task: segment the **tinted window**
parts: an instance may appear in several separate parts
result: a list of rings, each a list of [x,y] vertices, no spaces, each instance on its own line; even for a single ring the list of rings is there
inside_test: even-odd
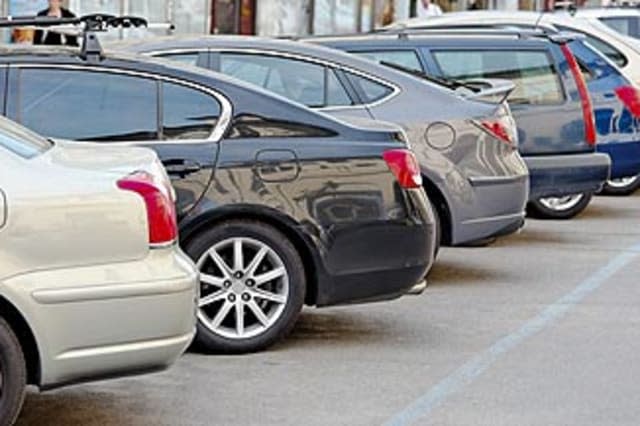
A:
[[[556,104],[562,102],[564,98],[559,79],[549,57],[545,51],[511,51],[503,50],[481,51],[456,50],[454,51],[434,51],[434,56],[444,76],[459,79],[488,78],[507,79],[513,81],[516,87],[509,97],[510,102],[515,103],[541,105],[539,104]]]
[[[557,26],[559,29],[573,32],[582,34],[590,45],[617,65],[621,67],[626,65],[628,62],[627,58],[618,50],[609,44],[589,34],[581,32],[572,28]]]
[[[640,34],[640,17],[601,17],[600,20],[605,24],[616,31],[622,34],[637,38]]]
[[[222,53],[220,57],[220,69],[224,73],[259,86],[310,107],[316,107],[350,105],[351,100],[344,88],[333,72],[324,66],[300,60],[263,55],[226,53]]]
[[[333,136],[336,134],[329,130],[305,124],[271,119],[253,115],[241,115],[234,120],[229,138],[253,138],[276,137],[324,137]]]
[[[397,64],[403,67],[419,71],[423,71],[420,61],[415,51],[411,50],[390,51],[386,50],[384,51],[357,52],[358,54],[368,58],[377,62],[387,62]]]
[[[24,125],[46,136],[76,140],[99,141],[133,141],[152,140],[157,138],[157,84],[153,80],[117,74],[83,71],[27,69],[20,72],[18,118]]]
[[[46,139],[17,124],[0,117],[0,146],[16,154],[25,158],[31,158],[45,151],[51,147],[52,143]]]
[[[221,106],[215,98],[198,90],[171,83],[163,83],[163,90],[162,94],[163,104],[162,139],[206,139],[211,135],[217,123],[221,110]]]
[[[199,53],[183,53],[165,54],[159,55],[159,57],[172,60],[177,61],[181,63],[192,65],[196,65],[198,63]]]
[[[377,101],[389,95],[393,92],[392,88],[386,85],[361,76],[350,73],[348,73],[349,79],[361,95],[365,103],[369,103]]]

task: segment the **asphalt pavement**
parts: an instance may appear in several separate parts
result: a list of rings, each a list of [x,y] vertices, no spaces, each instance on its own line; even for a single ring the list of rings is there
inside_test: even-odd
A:
[[[423,296],[409,296],[389,303],[305,310],[292,336],[268,352],[238,357],[186,354],[169,372],[78,386],[40,394],[30,390],[19,425],[368,425],[638,425],[640,419],[640,194],[628,198],[597,197],[583,215],[571,221],[528,221],[523,231],[483,248],[443,248]]]

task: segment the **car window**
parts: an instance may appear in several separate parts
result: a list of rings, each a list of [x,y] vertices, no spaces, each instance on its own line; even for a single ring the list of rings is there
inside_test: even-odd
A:
[[[221,105],[215,98],[198,90],[176,84],[163,82],[162,87],[162,139],[206,139],[212,134],[221,113]]]
[[[546,51],[472,50],[442,50],[432,52],[440,69],[444,76],[458,79],[491,78],[511,80],[516,86],[509,97],[509,101],[515,104],[531,104],[535,105],[556,104],[563,101],[564,97],[558,75]]]
[[[640,17],[633,17],[630,16],[626,17],[602,17],[598,19],[602,22],[614,30],[622,34],[636,38],[640,37]]]
[[[363,98],[363,102],[368,103],[376,102],[393,93],[393,88],[379,82],[374,81],[368,78],[348,72],[347,71],[348,78]]]
[[[185,64],[193,65],[197,65],[199,57],[199,53],[195,52],[196,53],[179,53],[161,54],[157,57],[173,60]]]
[[[19,93],[18,121],[41,134],[52,137],[74,140],[97,141],[141,141],[158,139],[157,84],[154,80],[125,75],[99,72],[55,69],[23,69],[20,73],[18,93]]]
[[[621,51],[618,50],[611,45],[587,33],[582,32],[575,29],[561,26],[557,26],[559,29],[573,32],[578,33],[583,35],[588,43],[602,54],[608,58],[618,66],[621,67],[625,66],[628,62],[628,60]]]
[[[416,52],[412,50],[398,50],[396,51],[388,50],[382,51],[373,51],[353,52],[370,59],[379,62],[386,62],[393,63],[412,70],[423,71],[420,61]]]
[[[328,137],[337,135],[333,131],[306,124],[271,119],[254,115],[244,114],[235,118],[228,139],[253,138],[286,137]]]
[[[32,158],[47,150],[52,146],[52,142],[21,126],[4,118],[0,118],[0,146],[24,158]]]
[[[220,58],[220,68],[221,72],[262,87],[285,97],[310,107],[340,106],[351,104],[351,99],[333,71],[322,65],[295,59],[279,57],[268,55],[229,53],[221,53]]]

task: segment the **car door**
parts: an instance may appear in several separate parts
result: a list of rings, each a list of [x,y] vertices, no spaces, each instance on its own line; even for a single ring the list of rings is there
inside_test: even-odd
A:
[[[66,140],[140,145],[155,149],[171,177],[178,196],[177,204],[180,217],[184,215],[200,200],[211,179],[217,155],[221,127],[230,107],[223,98],[187,85],[129,71],[42,65],[12,65],[10,71],[6,115],[43,135]]]

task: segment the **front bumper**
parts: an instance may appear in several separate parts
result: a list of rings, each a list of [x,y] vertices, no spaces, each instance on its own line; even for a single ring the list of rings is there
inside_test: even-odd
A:
[[[598,191],[610,176],[611,160],[607,154],[597,153],[586,153],[584,154],[550,155],[531,156],[523,157],[530,171],[530,191],[529,200],[533,201],[543,197],[561,196],[586,192],[592,193]]]
[[[194,335],[198,274],[193,264],[177,247],[151,250],[146,258],[138,261],[35,272],[15,277],[6,283],[5,290],[10,300],[23,314],[34,334],[38,348],[41,362],[40,387],[45,389],[75,382],[127,375],[163,369],[172,364],[183,352],[190,343]]]
[[[424,190],[420,189],[404,191],[410,211],[410,217],[401,221],[382,221],[361,227],[352,227],[335,231],[335,240],[339,242],[328,249],[326,263],[333,266],[319,284],[316,306],[323,306],[352,303],[360,303],[394,299],[405,294],[424,278],[433,263],[436,243],[435,219]]]

